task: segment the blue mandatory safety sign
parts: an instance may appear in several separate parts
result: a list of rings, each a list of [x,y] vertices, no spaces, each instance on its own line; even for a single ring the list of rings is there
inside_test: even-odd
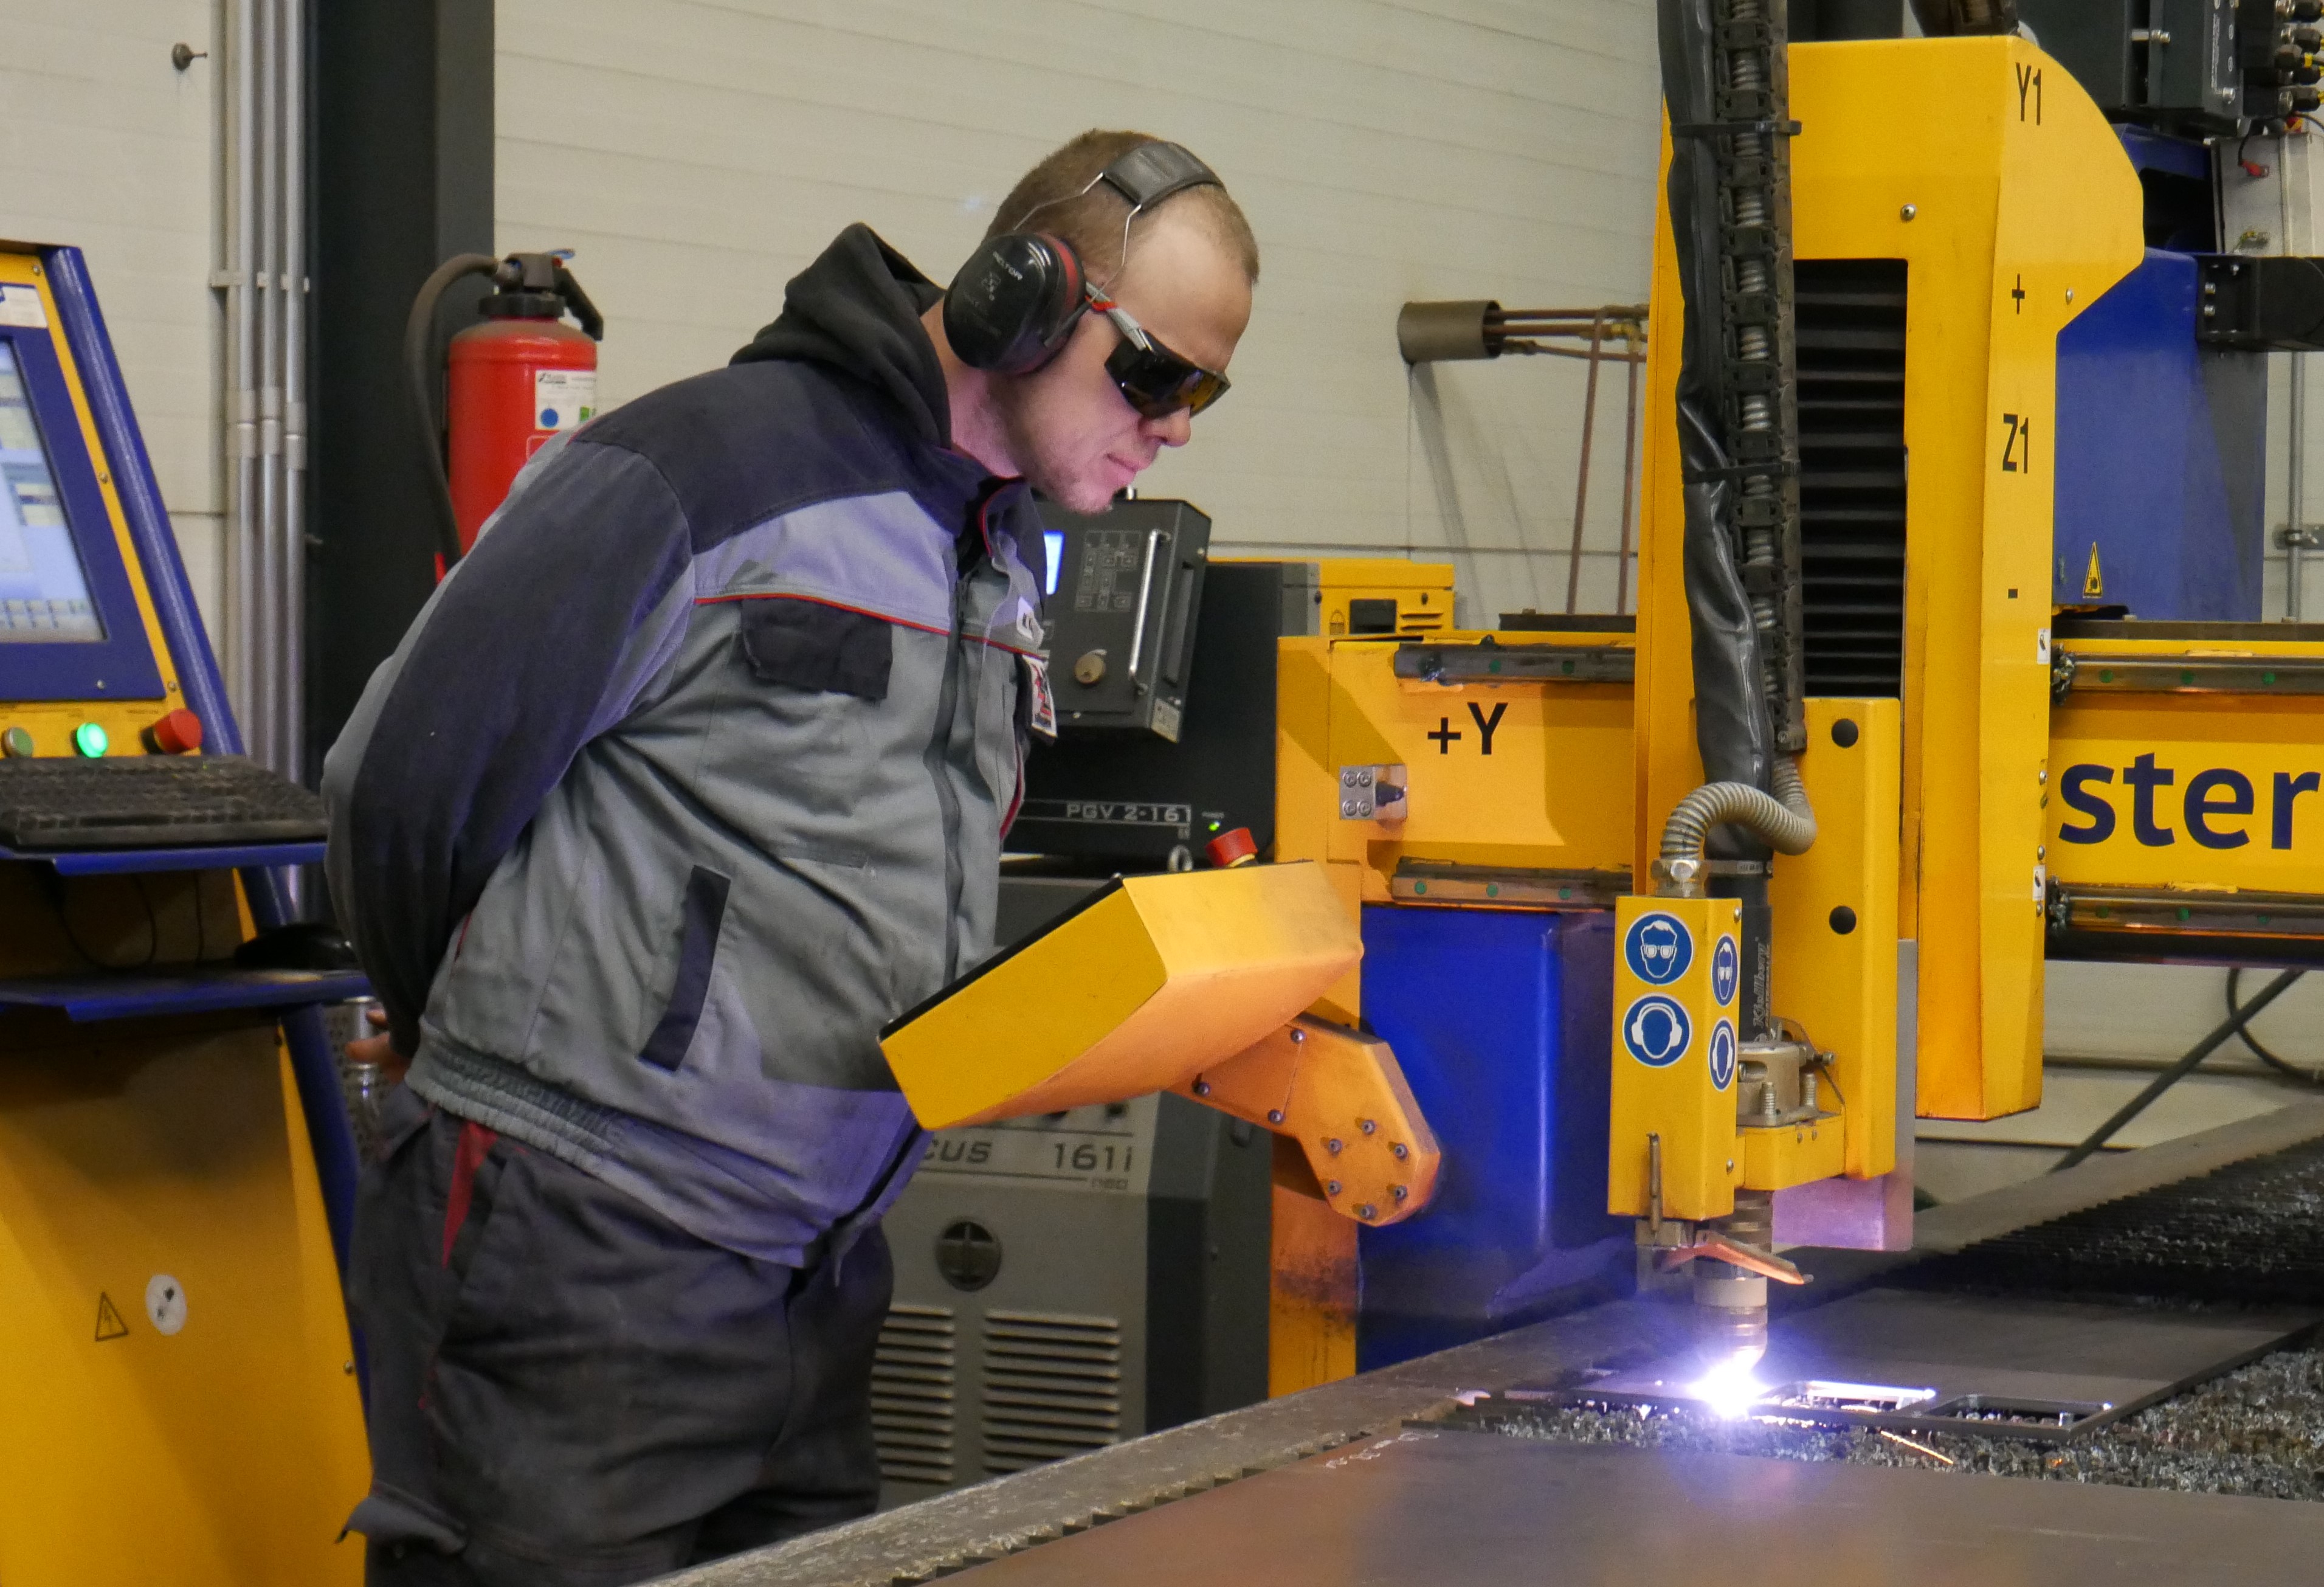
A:
[[[1621,1033],[1626,1047],[1638,1062],[1651,1067],[1665,1067],[1674,1063],[1686,1053],[1691,1040],[1691,1023],[1683,1007],[1674,1000],[1663,994],[1648,994],[1635,1001],[1623,1017]]]
[[[1641,916],[1632,923],[1625,937],[1624,955],[1632,974],[1652,985],[1667,985],[1680,978],[1691,966],[1693,950],[1691,934],[1684,925],[1670,914],[1657,911]]]
[[[1724,1018],[1715,1023],[1709,1045],[1709,1069],[1716,1089],[1723,1093],[1728,1089],[1735,1075],[1738,1052],[1736,1033],[1732,1023]]]
[[[1723,934],[1717,943],[1711,963],[1711,988],[1714,1001],[1721,1006],[1733,1002],[1739,983],[1739,952],[1735,937]]]

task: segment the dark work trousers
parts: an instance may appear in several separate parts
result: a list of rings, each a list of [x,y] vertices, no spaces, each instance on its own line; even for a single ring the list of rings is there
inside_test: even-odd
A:
[[[399,1087],[391,1101],[387,1154],[361,1182],[351,1264],[350,1305],[367,1347],[373,1487],[349,1524],[366,1536],[369,1587],[613,1587],[858,1517],[874,1509],[880,1483],[870,1414],[870,1372],[893,1278],[884,1240],[873,1228],[838,1261],[798,1269],[752,1259],[696,1240],[632,1199],[551,1157],[422,1104]]]

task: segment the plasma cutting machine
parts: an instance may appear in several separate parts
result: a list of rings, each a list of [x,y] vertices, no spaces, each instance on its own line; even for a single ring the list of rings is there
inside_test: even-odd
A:
[[[2023,37],[1769,49],[1766,28],[1666,7],[1667,208],[1657,231],[1640,609],[1633,636],[1592,619],[1401,643],[1286,641],[1283,850],[1331,866],[1373,950],[1335,1005],[1393,1043],[1447,1149],[1437,1213],[1374,1238],[1327,1227],[1286,1282],[1335,1269],[1355,1278],[1311,1325],[1356,1333],[1354,1361],[1386,1364],[1366,1341],[1411,1333],[1390,1296],[1474,1280],[1435,1345],[1523,1316],[1525,1273],[1572,1272],[1595,1235],[1552,1196],[1526,1246],[1451,1221],[1500,1192],[1467,1178],[1488,1139],[1462,1130],[1461,1097],[1508,1084],[1507,1045],[1434,1086],[1453,1013],[1400,983],[1414,937],[1455,939],[1525,909],[1570,951],[1611,909],[1602,1207],[1631,1223],[1649,1281],[1687,1266],[1711,1351],[1752,1361],[1765,1346],[1766,1283],[1803,1280],[1775,1243],[1898,1250],[1911,1243],[1911,1118],[1992,1119],[2040,1103],[2044,956],[2308,962],[2324,890],[2314,809],[2299,802],[2324,768],[2320,635],[2258,618],[2260,416],[2214,399],[2259,380],[2267,336],[2222,328],[2219,294],[2246,262],[2145,247],[2141,173],[2154,134],[2116,128],[2056,62]],[[2116,510],[2083,561],[2087,483],[2116,475],[2150,480],[2135,516]],[[2158,586],[2145,565],[2192,535],[2217,577]],[[1463,991],[1504,1008],[1523,998],[1471,950]],[[1572,1163],[1590,1139],[1550,1130],[1548,1153]],[[2107,577],[2139,592],[2135,614],[2104,602]],[[1395,802],[1351,807],[1357,786],[1394,789]],[[2085,585],[2052,592],[2066,549]]]
[[[2324,630],[2259,623],[2255,358],[2300,339],[2236,293],[2250,260],[2196,253],[2153,222],[2168,120],[2119,128],[2057,60],[2018,34],[1785,46],[1781,19],[1753,0],[1670,0],[1663,5],[1667,195],[1655,242],[1637,620],[1526,618],[1499,631],[1286,638],[1279,649],[1275,859],[1310,861],[1361,944],[1309,1012],[1383,1040],[1443,1153],[1427,1210],[1383,1227],[1277,1189],[1270,1354],[1276,1401],[813,1538],[699,1582],[913,1582],[984,1563],[994,1581],[1203,1579],[1238,1565],[1326,1583],[1393,1572],[1422,1536],[1435,1580],[1500,1580],[1564,1547],[1581,1572],[1698,1569],[1706,1535],[1738,1581],[1785,1580],[1828,1493],[1885,1530],[1838,1542],[1898,1582],[1938,1580],[1972,1534],[1997,1572],[2101,1568],[2126,1556],[2058,1538],[2131,1538],[2176,1570],[2199,1533],[2227,1578],[2324,1542],[2316,1518],[2171,1509],[2150,1493],[2107,1511],[2073,1484],[1979,1486],[1980,1521],[1963,1481],[1926,1468],[1877,1483],[1673,1464],[1665,1456],[1480,1440],[1461,1405],[1556,1395],[1701,1352],[1748,1367],[1765,1345],[1770,1279],[1809,1317],[1912,1245],[1911,1119],[1991,1119],[2039,1103],[2046,957],[2310,964],[2323,926]],[[2181,1177],[2314,1147],[2313,1109],[2158,1164],[2088,1164],[2002,1208],[1967,1204],[1923,1218],[1922,1240],[1947,1251],[2061,1217],[2043,1252],[2115,1204],[2182,1216]],[[1888,1422],[1950,1373],[1790,1385],[1775,1415]],[[1965,1393],[1961,1417],[2023,1426],[2048,1415],[2033,1400]],[[2159,550],[2193,539],[2218,579],[2148,579]],[[1633,1278],[1692,1292],[1691,1309],[1606,1296]],[[1925,1350],[1977,1307],[1941,1297],[1920,1313]],[[2295,1336],[2313,1312],[2254,1320],[2243,1353]],[[2122,505],[2090,545],[2089,481]],[[2265,1298],[2324,1301],[2324,1286],[2276,1283]],[[2006,24],[2009,7],[1963,0],[1950,10]],[[1914,1308],[1877,1290],[1857,1310],[1904,1316]],[[2169,1296],[2172,1279],[2130,1273],[2115,1286]],[[1073,1535],[1159,1506],[1098,1538]]]

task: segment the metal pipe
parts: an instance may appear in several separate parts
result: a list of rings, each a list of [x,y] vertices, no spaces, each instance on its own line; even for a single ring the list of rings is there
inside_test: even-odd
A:
[[[1639,393],[1639,357],[1633,355],[1628,360],[1626,401],[1626,425],[1622,501],[1620,513],[1615,614],[1618,615],[1627,612],[1628,567],[1631,555],[1631,517],[1634,501]]]
[[[2056,1163],[2048,1170],[2054,1173],[2075,1167],[2100,1149],[2107,1140],[2219,1047],[2246,1028],[2246,1023],[2297,983],[2306,972],[2298,968],[2283,971],[2247,1003],[2231,1009],[2226,1020]]]
[[[281,372],[283,398],[281,531],[282,570],[281,618],[282,770],[295,780],[305,780],[304,714],[305,508],[307,412],[304,372],[308,294],[303,164],[305,41],[303,26],[305,0],[279,0],[282,16],[281,155],[283,250]]]
[[[255,293],[257,203],[256,0],[232,0],[232,42],[229,53],[232,84],[234,167],[228,190],[230,215],[226,270],[228,361],[228,465],[232,507],[227,539],[229,606],[226,623],[229,692],[236,715],[248,722],[252,713],[254,666],[253,540],[256,532],[257,409]]]
[[[2305,355],[2294,351],[2287,355],[2291,358],[2290,374],[2287,529],[2285,536],[2286,565],[2286,619],[2300,623],[2303,614],[2303,589],[2302,539],[2306,531],[2304,508],[2304,460],[2306,438],[2305,401]]]
[[[278,567],[281,481],[281,307],[279,110],[280,94],[280,37],[277,0],[256,0],[258,41],[258,288],[254,301],[259,316],[258,374],[258,503],[254,582],[257,591],[254,697],[251,716],[260,761],[280,771],[279,710],[281,613]]]
[[[2303,569],[2301,538],[2304,532],[2304,461],[2306,446],[2305,394],[2305,356],[2299,352],[2290,353],[2289,383],[2286,562],[2286,619],[2294,623],[2302,620]],[[2295,140],[2304,145],[2305,140],[2285,136],[2279,139],[2275,164],[2279,190],[2280,226],[2279,238],[2283,253],[2296,251],[2292,233],[2292,155]]]
[[[1569,561],[1569,579],[1565,610],[1569,615],[1576,612],[1594,433],[1594,422],[1605,322],[1602,313],[1593,321],[1591,335],[1576,503]]]

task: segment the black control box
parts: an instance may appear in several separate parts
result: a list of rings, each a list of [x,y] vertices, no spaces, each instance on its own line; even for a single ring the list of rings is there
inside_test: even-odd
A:
[[[1012,854],[1045,856],[1124,870],[1190,867],[1209,838],[1237,826],[1250,828],[1263,856],[1274,836],[1277,637],[1314,632],[1314,563],[1223,561],[1208,567],[1190,645],[1191,661],[1181,732],[1174,743],[1148,734],[1062,732],[1056,744],[1034,743],[1027,768],[1027,797],[1006,845]],[[1068,669],[1072,659],[1053,630],[1053,670]],[[1050,621],[1056,625],[1067,604],[1053,596]]]
[[[1053,577],[1046,604],[1051,682],[1061,740],[1095,730],[1145,732],[1174,743],[1180,734],[1195,623],[1203,595],[1211,526],[1208,517],[1182,500],[1129,500],[1099,515],[1076,515],[1045,502],[1040,509]]]

